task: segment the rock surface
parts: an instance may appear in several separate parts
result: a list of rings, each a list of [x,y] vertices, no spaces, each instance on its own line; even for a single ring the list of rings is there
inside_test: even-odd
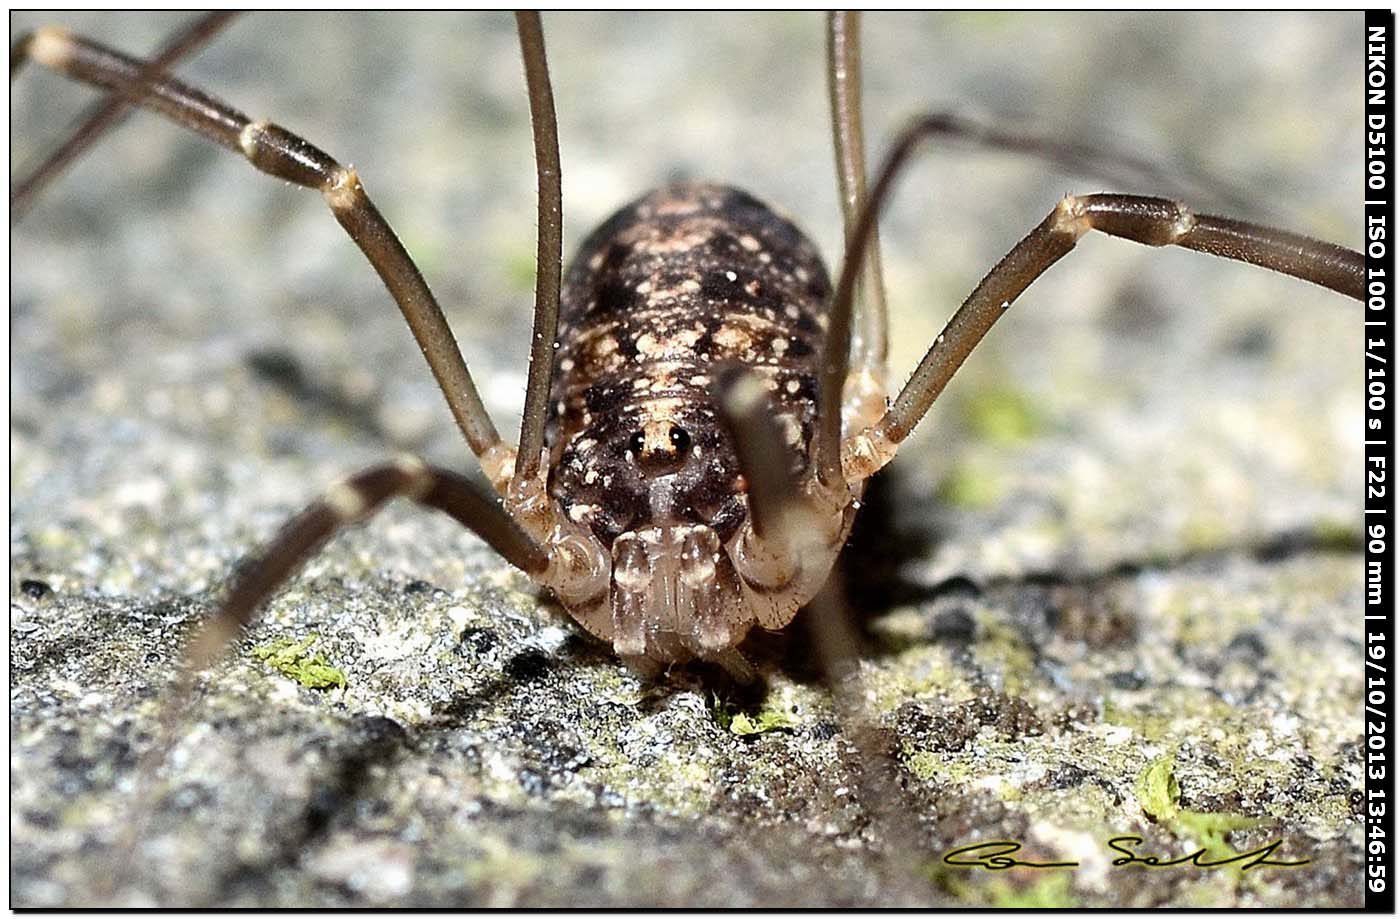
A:
[[[91,904],[101,890],[129,905],[745,905],[968,904],[1351,906],[1360,904],[1360,372],[1357,310],[1340,298],[1236,264],[1091,238],[1028,293],[977,353],[880,484],[851,548],[849,586],[870,641],[862,663],[869,713],[894,756],[921,838],[901,846],[859,789],[860,762],[797,638],[765,657],[766,688],[745,693],[690,671],[650,684],[631,674],[479,543],[445,520],[396,506],[319,553],[201,687],[157,776],[137,847],[120,869],[110,850],[138,809],[137,759],[154,743],[157,707],[190,623],[213,608],[230,568],[332,479],[405,448],[464,469],[469,463],[401,319],[315,196],[257,176],[235,157],[139,115],[60,182],[11,236],[11,898],[15,907]],[[1174,187],[1077,174],[987,151],[942,147],[911,172],[884,228],[896,326],[895,377],[900,379],[976,279],[1067,190],[1158,191],[1358,245],[1359,15],[1024,16],[869,16],[867,93],[872,147],[912,112],[950,106],[1164,162]],[[346,16],[249,16],[182,72],[258,117],[272,117],[356,166],[443,300],[490,408],[510,431],[523,388],[533,250],[528,120],[509,17]],[[570,241],[638,192],[676,175],[723,177],[792,212],[829,254],[838,250],[817,16],[550,16],[545,18],[559,106]],[[54,77],[25,73],[13,93],[16,160],[45,149],[90,95]],[[1301,868],[1147,870],[1112,866],[1108,838],[1141,835],[1143,854],[1282,843],[1275,859],[1311,859]],[[977,872],[938,863],[951,847],[999,837],[1024,841],[1024,859],[1080,862],[1076,870]],[[46,16],[136,52],[151,48],[176,18]],[[305,641],[346,684],[307,689],[264,657]]]

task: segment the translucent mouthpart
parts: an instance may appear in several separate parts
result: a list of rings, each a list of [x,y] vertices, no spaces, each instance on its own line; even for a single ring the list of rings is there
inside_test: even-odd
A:
[[[649,650],[664,653],[678,644],[695,656],[706,657],[730,648],[743,638],[747,616],[738,577],[717,533],[705,525],[682,525],[642,529],[622,534],[614,541],[611,604],[614,649],[622,656],[644,656]]]

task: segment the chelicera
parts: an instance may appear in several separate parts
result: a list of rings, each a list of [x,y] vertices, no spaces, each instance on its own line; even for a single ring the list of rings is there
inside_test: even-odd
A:
[[[189,657],[196,668],[209,663],[298,565],[335,532],[400,496],[451,515],[555,596],[577,622],[642,671],[691,660],[711,661],[744,678],[751,669],[738,647],[750,630],[784,628],[821,589],[852,525],[866,481],[889,462],[974,347],[1024,290],[1091,229],[1152,246],[1174,245],[1255,264],[1361,299],[1362,265],[1360,254],[1283,231],[1194,212],[1169,199],[1107,194],[1065,198],[989,272],[934,341],[909,381],[895,393],[886,368],[888,333],[874,240],[877,213],[916,147],[929,137],[959,132],[957,122],[936,115],[918,120],[900,134],[871,187],[866,188],[859,96],[859,41],[853,16],[831,16],[829,76],[847,247],[834,282],[800,229],[736,187],[683,183],[646,194],[618,212],[585,241],[567,274],[562,270],[562,193],[553,103],[539,16],[520,13],[518,23],[531,109],[539,187],[538,273],[530,366],[519,445],[512,447],[497,432],[433,294],[352,169],[272,122],[252,120],[224,103],[165,74],[170,55],[148,64],[59,30],[44,29],[21,41],[12,60],[32,60],[162,114],[242,155],[262,172],[320,191],[335,217],[369,259],[399,306],[495,495],[456,472],[407,457],[354,474],[295,519],[237,576],[221,608],[197,636]]]

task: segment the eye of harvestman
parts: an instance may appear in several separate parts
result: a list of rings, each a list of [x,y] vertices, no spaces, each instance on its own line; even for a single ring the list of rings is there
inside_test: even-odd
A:
[[[672,425],[667,432],[672,458],[683,457],[689,453],[692,445],[692,438],[688,431],[678,426]],[[639,430],[632,433],[628,441],[628,449],[634,456],[639,458],[648,453],[657,457],[665,455],[664,451],[660,450],[654,441],[648,444],[647,432]]]

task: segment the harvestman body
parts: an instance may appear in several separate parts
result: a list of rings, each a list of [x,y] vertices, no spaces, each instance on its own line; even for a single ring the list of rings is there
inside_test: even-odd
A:
[[[1152,246],[1175,245],[1256,264],[1362,299],[1360,254],[1286,232],[1192,212],[1171,200],[1125,195],[1068,196],[984,278],[947,325],[891,404],[885,389],[886,324],[875,235],[875,216],[916,144],[934,134],[967,133],[954,119],[931,115],[906,128],[867,195],[859,105],[859,49],[856,17],[834,13],[829,20],[829,77],[847,248],[834,291],[813,247],[792,224],[737,188],[693,182],[653,192],[620,211],[585,241],[561,289],[559,160],[554,114],[539,16],[517,15],[530,99],[539,182],[539,245],[534,332],[520,445],[514,450],[497,435],[432,293],[352,170],[276,124],[255,120],[165,74],[165,69],[223,25],[209,17],[148,64],[55,29],[40,30],[15,45],[11,70],[29,58],[78,80],[114,89],[109,110],[135,103],[154,110],[241,154],[263,172],[321,191],[337,220],[368,257],[402,310],[465,437],[499,496],[486,495],[457,473],[407,458],[345,479],[287,526],[235,582],[219,613],[206,623],[189,650],[191,672],[210,663],[292,571],[336,530],[400,496],[448,513],[486,540],[504,559],[550,589],[581,625],[643,670],[695,659],[715,661],[742,678],[751,670],[736,648],[752,628],[780,629],[819,594],[852,524],[865,481],[887,463],[976,344],[1024,289],[1092,229]],[[852,310],[859,273],[866,308]]]

